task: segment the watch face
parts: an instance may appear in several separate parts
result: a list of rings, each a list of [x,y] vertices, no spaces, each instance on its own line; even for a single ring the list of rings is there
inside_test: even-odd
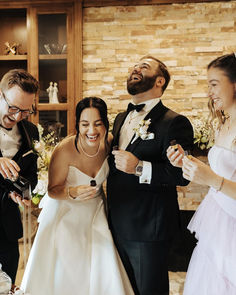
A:
[[[137,166],[136,171],[137,172],[141,173],[143,169],[143,167],[141,166]]]
[[[135,174],[137,176],[141,176],[143,171],[143,162],[141,161],[140,160],[137,166],[136,165]]]

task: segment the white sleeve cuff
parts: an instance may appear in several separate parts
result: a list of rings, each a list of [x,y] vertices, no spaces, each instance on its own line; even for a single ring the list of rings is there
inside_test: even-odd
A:
[[[139,178],[139,183],[142,184],[142,183],[149,184],[151,183],[152,169],[152,167],[151,162],[143,161],[143,169],[142,174]]]

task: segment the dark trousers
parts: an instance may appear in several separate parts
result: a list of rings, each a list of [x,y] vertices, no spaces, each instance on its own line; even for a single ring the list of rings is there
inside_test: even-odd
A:
[[[140,242],[123,240],[113,234],[114,241],[118,250],[120,256],[130,280],[135,293],[135,295],[168,295],[169,293],[168,263],[168,255],[170,243],[168,241],[148,242]]]
[[[12,284],[14,284],[18,267],[19,257],[19,252],[18,241],[14,242],[8,242],[4,241],[4,242],[0,240],[0,262],[2,265],[2,270],[8,274],[11,278],[12,280]]]

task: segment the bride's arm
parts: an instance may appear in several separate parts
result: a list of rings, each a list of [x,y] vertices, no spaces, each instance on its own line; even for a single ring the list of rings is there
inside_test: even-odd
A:
[[[236,200],[236,182],[230,181],[232,180],[224,179],[223,180],[222,187],[220,191],[226,195]]]
[[[199,160],[191,156],[191,158],[185,157],[183,159],[183,174],[184,178],[185,178],[196,183],[203,185],[207,185],[212,187],[230,197],[236,200],[236,182],[226,179],[221,176],[217,175],[210,167]]]
[[[71,157],[73,158],[73,153],[70,147],[73,141],[68,141],[70,140],[65,139],[56,147],[52,155],[49,168],[49,176],[48,191],[48,195],[52,198],[61,200],[70,199],[74,199],[79,198],[77,199],[84,200],[90,198],[94,196],[97,190],[96,188],[88,185],[80,185],[73,187],[68,187],[65,185],[68,174],[70,161]]]
[[[58,199],[68,199],[68,189],[65,185],[66,178],[68,174],[69,165],[67,161],[68,161],[68,157],[66,157],[65,145],[62,141],[55,149],[52,155],[49,167],[48,180],[48,195],[53,198]]]

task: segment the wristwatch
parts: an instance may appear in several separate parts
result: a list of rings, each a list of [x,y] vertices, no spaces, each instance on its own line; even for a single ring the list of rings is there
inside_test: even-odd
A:
[[[139,161],[135,169],[135,175],[139,177],[140,176],[142,175],[143,169],[143,161],[139,160]]]

